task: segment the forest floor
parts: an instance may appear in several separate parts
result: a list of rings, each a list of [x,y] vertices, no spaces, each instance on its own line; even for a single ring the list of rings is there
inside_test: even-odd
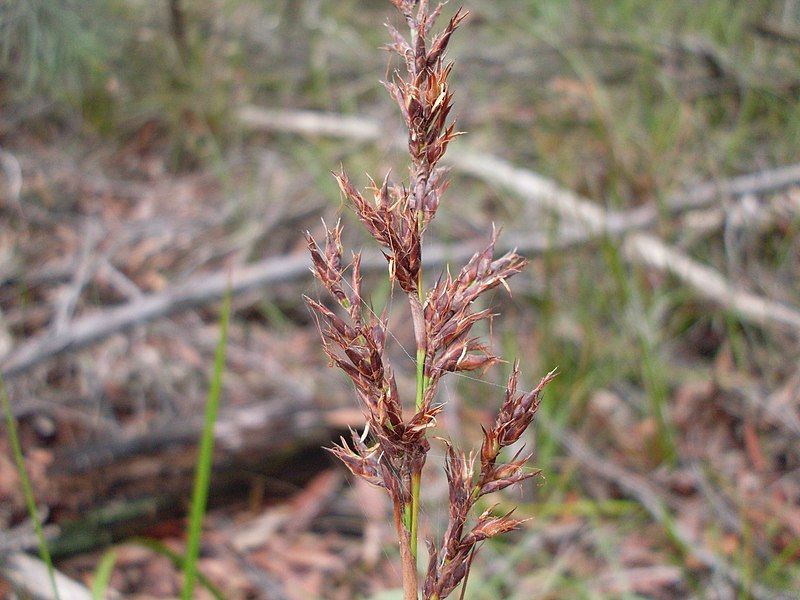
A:
[[[399,118],[378,80],[387,73],[384,21],[393,17],[391,3],[201,1],[170,17],[165,4],[95,0],[91,18],[69,19],[71,6],[35,1],[39,21],[14,30],[14,50],[0,62],[0,364],[59,572],[90,587],[103,555],[112,547],[117,557],[109,586],[126,597],[176,597],[182,576],[163,548],[182,553],[194,455],[219,329],[221,298],[232,289],[233,308],[210,508],[205,523],[199,570],[229,598],[388,598],[400,584],[399,560],[384,495],[352,479],[319,449],[362,420],[351,388],[327,363],[301,294],[320,295],[308,271],[303,231],[343,218],[345,247],[367,251],[365,284],[373,311],[390,311],[390,354],[404,397],[414,394],[413,333],[401,296],[383,283],[381,259],[342,200],[330,172],[343,164],[359,184],[405,171]],[[800,10],[793,1],[663,3],[505,0],[477,5],[453,41],[455,111],[462,131],[448,158],[452,183],[427,239],[430,284],[447,261],[454,270],[484,242],[493,223],[503,229],[499,243],[528,255],[531,265],[486,303],[498,313],[487,333],[496,352],[510,361],[475,377],[453,377],[442,389],[446,408],[436,433],[471,448],[499,405],[511,360],[519,356],[526,386],[558,367],[526,444],[542,477],[493,501],[528,519],[521,531],[482,546],[469,579],[468,599],[653,598],[799,598],[800,578],[800,150]],[[0,433],[0,557],[36,547],[5,430]],[[447,517],[441,446],[434,445],[424,490],[423,535],[440,536]],[[0,560],[0,597],[12,597],[11,577]],[[23,17],[0,8],[0,32]]]

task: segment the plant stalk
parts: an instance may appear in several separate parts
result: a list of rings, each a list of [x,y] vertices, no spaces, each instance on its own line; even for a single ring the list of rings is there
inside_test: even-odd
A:
[[[212,468],[214,440],[214,428],[218,414],[226,356],[226,351],[231,308],[231,290],[229,285],[222,306],[219,341],[216,348],[212,378],[204,413],[204,425],[201,437],[192,496],[185,556],[183,568],[184,580],[181,596],[182,600],[191,600],[194,595],[194,585],[198,576],[197,565],[199,554],[203,520],[205,515]]]
[[[416,389],[415,410],[419,411],[423,405],[426,386],[425,363],[427,353],[423,303],[424,293],[422,285],[423,277],[421,266],[418,275],[417,295],[410,294],[409,297],[417,346],[416,361],[417,365],[416,372]],[[411,483],[412,487],[410,525],[411,553],[416,565],[418,553],[418,528],[420,505],[421,470],[416,470],[412,475]]]
[[[393,502],[393,510],[394,522],[399,542],[402,568],[403,592],[403,600],[418,600],[418,584],[416,564],[416,558],[412,555],[411,548],[411,537],[402,517],[399,501]]]

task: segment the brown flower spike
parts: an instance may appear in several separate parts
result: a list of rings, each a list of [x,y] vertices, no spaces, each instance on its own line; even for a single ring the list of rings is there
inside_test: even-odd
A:
[[[508,514],[497,516],[490,510],[473,515],[478,498],[534,476],[538,472],[524,468],[530,456],[516,456],[504,463],[501,450],[517,442],[534,417],[543,388],[555,376],[551,371],[531,393],[517,393],[520,370],[515,362],[507,387],[505,398],[494,424],[485,431],[479,456],[455,451],[448,442],[445,469],[449,486],[449,522],[440,544],[428,541],[430,559],[421,591],[417,577],[417,550],[420,478],[430,446],[427,433],[435,424],[442,405],[434,403],[439,383],[445,373],[485,369],[499,360],[479,338],[470,335],[474,325],[493,316],[489,309],[475,310],[475,301],[485,292],[503,284],[524,267],[526,260],[512,251],[496,259],[493,254],[498,231],[493,231],[488,245],[469,260],[456,277],[443,273],[427,292],[423,288],[422,239],[447,187],[446,170],[437,165],[458,132],[449,118],[453,96],[448,80],[453,64],[445,61],[445,51],[452,35],[468,13],[459,8],[440,33],[430,35],[444,4],[431,8],[426,0],[392,0],[411,30],[410,42],[393,27],[388,26],[392,42],[386,48],[402,57],[403,74],[396,71],[385,86],[398,105],[408,131],[409,175],[407,182],[392,182],[387,174],[379,186],[373,180],[363,196],[343,170],[333,174],[345,198],[374,239],[381,245],[389,266],[389,276],[408,296],[417,349],[417,392],[413,413],[400,399],[393,371],[386,361],[387,318],[362,309],[360,254],[354,253],[348,264],[344,264],[340,224],[325,229],[325,241],[321,246],[307,233],[314,274],[339,305],[338,311],[308,297],[304,298],[316,316],[325,353],[353,382],[367,424],[363,437],[356,434],[330,449],[354,474],[389,492],[401,554],[405,600],[438,600],[450,594],[467,576],[476,547],[484,540],[516,528],[522,523]]]

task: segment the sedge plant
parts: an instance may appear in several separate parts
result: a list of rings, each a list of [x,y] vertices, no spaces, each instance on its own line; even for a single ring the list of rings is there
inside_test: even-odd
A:
[[[344,264],[340,224],[325,229],[325,242],[319,245],[309,233],[307,239],[315,275],[340,307],[336,308],[305,297],[318,321],[325,353],[352,380],[366,421],[366,432],[329,449],[356,475],[386,490],[392,502],[394,523],[401,556],[404,600],[438,600],[447,597],[467,577],[475,550],[482,541],[519,527],[522,522],[508,513],[497,516],[490,509],[474,515],[479,498],[537,475],[537,471],[525,467],[531,456],[518,453],[506,462],[500,451],[518,441],[533,419],[543,389],[555,374],[547,374],[531,392],[518,392],[519,366],[515,363],[507,384],[504,401],[493,424],[484,428],[482,445],[478,453],[458,451],[446,440],[445,469],[449,487],[449,519],[441,540],[428,542],[429,560],[421,583],[417,570],[421,476],[430,447],[429,433],[443,407],[436,399],[439,383],[446,374],[486,369],[500,360],[480,338],[470,334],[475,325],[492,317],[491,309],[475,309],[475,301],[484,293],[501,285],[525,266],[526,260],[513,251],[494,258],[497,231],[492,231],[487,247],[473,256],[455,277],[445,271],[428,290],[424,287],[422,254],[423,238],[447,187],[446,170],[438,165],[450,142],[459,134],[450,115],[453,97],[448,82],[453,64],[444,58],[448,43],[467,13],[460,8],[438,34],[431,33],[443,5],[432,8],[426,0],[392,0],[410,29],[409,39],[388,24],[391,41],[387,48],[400,57],[401,68],[384,85],[398,105],[408,131],[409,172],[407,181],[392,181],[388,175],[378,185],[373,179],[366,192],[374,198],[369,202],[343,170],[334,175],[345,198],[387,257],[389,279],[406,294],[416,343],[416,397],[413,406],[400,398],[393,370],[384,351],[387,334],[387,316],[364,310],[360,253],[353,253],[349,264]]]

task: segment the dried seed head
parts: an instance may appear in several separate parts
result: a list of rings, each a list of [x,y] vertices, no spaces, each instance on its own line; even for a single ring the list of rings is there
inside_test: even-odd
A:
[[[466,339],[462,337],[446,347],[445,351],[440,354],[433,363],[431,370],[435,373],[469,371],[486,368],[499,361],[498,357],[494,356],[484,344],[477,338]]]
[[[445,562],[453,559],[458,551],[466,522],[474,501],[473,496],[473,475],[474,458],[471,454],[468,458],[462,451],[457,453],[449,443],[445,441],[447,448],[445,467],[449,492],[449,515],[448,526],[442,542],[443,555]]]
[[[351,204],[359,218],[376,241],[389,251],[384,253],[389,263],[391,277],[397,280],[403,290],[409,293],[416,293],[421,265],[421,236],[418,213],[412,209],[409,192],[402,186],[391,186],[387,177],[381,186],[377,186],[372,179],[370,189],[374,196],[374,203],[369,203],[353,185],[346,173],[342,172],[333,174],[342,192]]]
[[[483,431],[484,435],[480,455],[481,468],[478,483],[479,496],[494,492],[537,475],[539,471],[524,471],[525,466],[530,456],[518,459],[519,454],[506,464],[496,465],[497,459],[502,449],[518,441],[531,422],[538,408],[541,393],[544,388],[555,376],[555,372],[551,372],[542,379],[533,391],[526,393],[518,394],[519,365],[516,361],[507,384],[505,400],[492,427]]]
[[[386,487],[381,471],[379,461],[379,450],[377,446],[367,447],[355,432],[351,431],[351,436],[355,450],[351,449],[344,438],[340,438],[341,444],[326,449],[342,461],[352,473],[379,487]]]
[[[555,378],[556,372],[552,371],[542,378],[536,388],[527,393],[517,394],[516,390],[519,376],[519,364],[517,360],[508,381],[505,400],[499,412],[493,429],[500,447],[505,447],[515,443],[530,424],[538,408],[541,394],[545,386]]]
[[[444,30],[435,37],[431,45],[431,49],[427,57],[428,66],[431,66],[439,60],[440,60],[448,44],[452,34],[469,13],[459,7]],[[431,16],[433,21],[438,15],[437,11]],[[442,5],[441,3],[436,10],[441,11]]]
[[[350,264],[343,266],[340,223],[325,229],[324,247],[306,235],[315,275],[347,313],[347,319],[318,301],[305,298],[316,319],[327,357],[352,379],[372,440],[369,444],[352,432],[351,440],[329,448],[356,475],[387,490],[394,503],[395,515],[404,514],[412,499],[412,478],[421,472],[430,446],[426,435],[443,407],[435,403],[437,384],[444,373],[483,369],[499,361],[479,339],[470,336],[474,324],[493,318],[491,310],[475,310],[473,305],[482,293],[502,285],[508,289],[507,279],[522,269],[526,261],[513,251],[494,259],[495,229],[487,246],[470,259],[455,277],[444,273],[422,302],[420,295],[422,235],[436,213],[447,184],[446,170],[437,166],[452,140],[458,135],[451,115],[453,95],[449,82],[453,64],[446,62],[445,52],[452,35],[468,13],[459,8],[441,32],[431,37],[431,30],[442,10],[443,2],[431,10],[428,0],[392,0],[412,30],[410,40],[389,24],[390,43],[385,47],[400,56],[405,73],[395,72],[384,85],[397,104],[408,129],[408,149],[411,161],[407,183],[393,183],[387,175],[379,185],[373,179],[363,196],[343,170],[334,174],[343,196],[380,247],[388,262],[389,274],[409,296],[418,355],[423,357],[424,392],[415,413],[406,419],[394,376],[385,359],[386,316],[362,316],[361,257],[355,253]],[[544,377],[536,389],[528,393],[517,393],[519,370],[516,363],[507,386],[506,397],[493,426],[485,431],[479,456],[457,452],[447,443],[446,469],[450,506],[448,524],[440,547],[429,543],[430,559],[422,597],[443,599],[464,579],[470,568],[473,553],[482,540],[517,528],[522,521],[485,511],[468,531],[468,520],[478,498],[536,475],[524,466],[531,457],[518,454],[505,463],[497,462],[501,449],[517,441],[536,413],[541,390],[554,374]],[[395,516],[402,547],[409,558],[410,533]],[[410,570],[410,581],[415,581],[413,561],[404,561],[404,576]]]
[[[321,249],[309,232],[306,232],[306,240],[313,264],[313,271],[318,280],[333,294],[340,303],[347,303],[347,297],[340,284],[343,272],[341,262],[342,251],[341,242],[341,227],[339,221],[332,230],[327,228],[323,220],[326,237],[325,249]]]
[[[489,243],[483,251],[474,254],[455,279],[449,273],[442,275],[427,295],[424,313],[427,352],[426,363],[426,373],[434,382],[444,371],[467,371],[487,368],[500,360],[476,339],[468,338],[469,332],[477,322],[491,318],[493,313],[489,310],[473,311],[471,306],[480,295],[500,285],[506,285],[506,280],[521,270],[527,261],[514,252],[510,252],[496,260],[491,259],[498,233],[494,231]]]
[[[444,154],[450,142],[458,135],[454,123],[448,121],[452,106],[453,96],[448,84],[452,63],[444,64],[444,54],[453,33],[468,13],[459,8],[441,33],[435,36],[428,49],[428,39],[430,31],[441,12],[443,3],[430,11],[427,1],[411,2],[399,0],[393,2],[405,18],[412,31],[412,43],[408,42],[397,30],[390,26],[389,31],[393,42],[386,47],[402,58],[406,73],[405,77],[394,71],[391,81],[383,83],[399,107],[408,130],[408,148],[412,160],[410,189],[411,195],[409,205],[411,210],[422,214],[421,225],[423,230],[434,216],[439,204],[439,199],[446,185],[443,179],[436,175],[436,165]]]
[[[462,545],[471,547],[483,540],[517,529],[525,520],[512,519],[511,516],[513,510],[502,516],[498,517],[491,514],[494,508],[494,506],[484,512],[478,519],[478,523],[464,539]]]

